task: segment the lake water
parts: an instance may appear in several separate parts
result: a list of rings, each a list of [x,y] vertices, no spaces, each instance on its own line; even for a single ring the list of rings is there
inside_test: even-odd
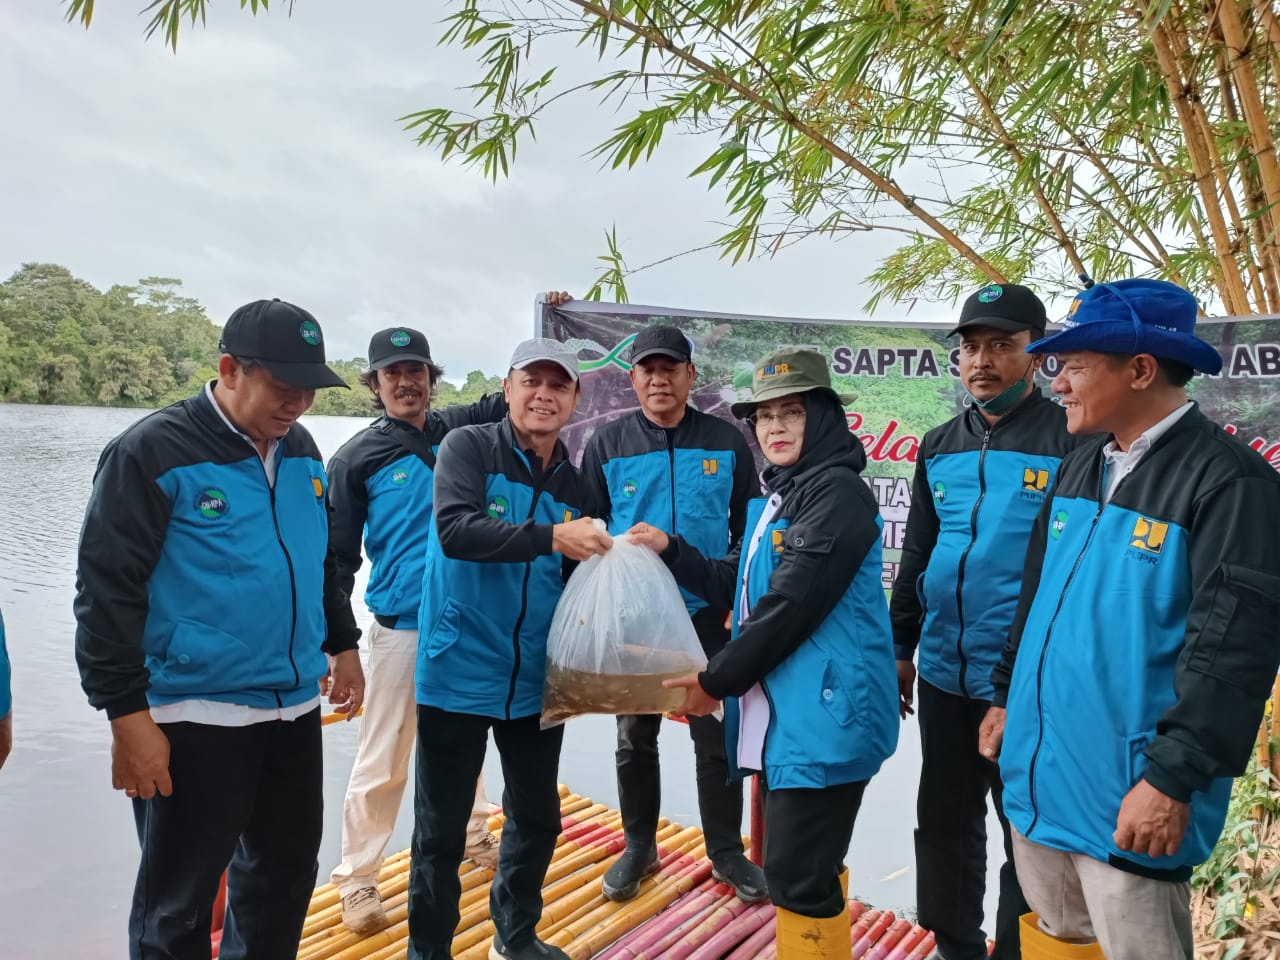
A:
[[[15,745],[0,778],[0,862],[7,876],[0,897],[0,959],[35,960],[125,956],[125,929],[138,852],[130,804],[110,786],[110,736],[107,721],[85,703],[73,656],[74,622],[71,609],[78,531],[101,447],[146,411],[0,404],[0,596],[13,664]],[[870,785],[858,820],[849,857],[852,893],[880,907],[910,908],[914,895],[912,836],[919,755],[918,734],[912,717],[903,729],[899,750]],[[614,723],[610,717],[584,717],[568,723],[559,778],[577,792],[614,807],[617,800],[613,769]],[[324,881],[337,860],[342,800],[355,749],[357,721],[324,729],[326,830],[320,854],[320,878]],[[672,722],[662,734],[663,816],[687,824],[698,823],[692,751],[686,729]],[[312,417],[303,420],[326,456],[368,422],[364,419]],[[401,850],[409,844],[411,797],[407,794],[390,850]],[[501,772],[492,750],[484,772],[491,800],[501,797]],[[998,847],[993,841],[988,890],[993,890]],[[990,893],[986,913],[995,915]],[[369,618],[357,603],[363,625]]]

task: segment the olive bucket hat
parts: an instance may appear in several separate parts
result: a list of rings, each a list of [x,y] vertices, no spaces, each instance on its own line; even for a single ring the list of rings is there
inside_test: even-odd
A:
[[[818,351],[796,348],[787,348],[773,352],[754,365],[750,399],[730,405],[732,414],[740,419],[750,416],[758,403],[793,394],[821,390],[837,399],[843,407],[856,400],[856,393],[836,392],[832,387],[828,360]]]

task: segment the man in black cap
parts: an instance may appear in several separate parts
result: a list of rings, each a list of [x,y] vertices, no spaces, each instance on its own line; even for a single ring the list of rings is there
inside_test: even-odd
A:
[[[1012,623],[1022,575],[1022,562],[1034,520],[1065,453],[1078,443],[1068,435],[1062,408],[1043,395],[1033,381],[1042,358],[1025,354],[1026,345],[1045,332],[1046,310],[1032,290],[1018,284],[990,284],[967,297],[952,335],[960,334],[958,370],[969,401],[968,409],[926,434],[917,455],[910,511],[891,607],[903,718],[913,710],[914,656],[919,647],[919,716],[922,756],[916,831],[917,903],[920,924],[934,931],[944,960],[969,960],[988,956],[982,927],[986,864],[986,799],[989,791],[1004,832],[1006,854],[995,928],[996,958],[1019,957],[1018,918],[1026,909],[1014,870],[997,766],[977,753],[977,732],[993,694],[991,677]]]
[[[754,459],[743,435],[729,423],[689,406],[688,400],[696,375],[690,340],[675,326],[651,326],[637,334],[629,351],[630,377],[641,408],[598,429],[587,442],[582,470],[613,536],[643,522],[681,536],[708,556],[722,557],[744,532],[747,503],[761,491]],[[626,849],[602,879],[603,895],[618,902],[636,896],[642,879],[656,871],[660,859],[655,840],[660,805],[660,770],[657,740],[662,718],[656,715],[618,716],[617,777]],[[700,817],[715,878],[732,886],[743,901],[757,901],[768,895],[763,871],[744,857],[741,830],[743,799],[741,780],[730,784],[721,721],[712,716],[688,718],[694,744]],[[709,659],[728,643],[726,610],[709,607],[701,598],[684,591],[685,603]]]
[[[324,688],[339,711],[356,712],[364,690],[355,627],[328,548],[327,482],[317,445],[297,420],[313,403],[316,388],[347,385],[326,365],[322,331],[311,313],[281,300],[263,300],[236,309],[223,329],[217,378],[195,395],[143,418],[109,443],[100,459],[84,521],[78,556],[76,655],[87,697],[112,722],[112,784],[131,798],[142,852],[129,922],[129,957],[208,958],[211,915],[221,873],[228,871],[227,908],[220,955],[237,960],[292,960],[315,881],[322,826],[320,695]]]
[[[350,597],[362,558],[361,541],[372,565],[364,599],[375,620],[369,632],[367,704],[343,810],[342,860],[330,877],[341,895],[343,923],[358,934],[383,928],[386,918],[377,887],[378,876],[403,795],[417,726],[413,679],[418,647],[418,617],[428,537],[433,517],[433,487],[436,453],[447,432],[459,425],[502,421],[508,408],[498,392],[469,405],[455,405],[436,412],[430,408],[433,390],[443,371],[432,359],[426,335],[404,326],[375,332],[368,347],[368,369],[359,377],[383,415],[344,444],[329,461],[330,540],[337,559],[340,588]],[[491,870],[497,866],[497,839],[487,830],[488,808],[482,779],[478,781],[467,838],[466,857]]]

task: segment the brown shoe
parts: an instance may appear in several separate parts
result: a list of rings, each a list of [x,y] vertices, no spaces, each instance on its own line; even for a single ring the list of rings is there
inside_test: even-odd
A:
[[[466,858],[481,867],[491,870],[496,870],[498,864],[499,846],[499,839],[487,831],[475,841],[468,844],[465,851]]]
[[[362,936],[384,929],[387,924],[387,918],[377,888],[372,886],[358,888],[342,898],[342,923],[349,930]]]

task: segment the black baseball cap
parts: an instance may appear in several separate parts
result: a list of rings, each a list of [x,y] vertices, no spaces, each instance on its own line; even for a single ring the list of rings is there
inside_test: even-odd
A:
[[[242,306],[233,312],[223,328],[219,346],[221,352],[259,363],[275,377],[295,387],[308,390],[329,387],[348,387],[347,383],[325,363],[325,351],[321,328],[311,313],[293,304],[275,298],[271,300],[259,300]]]
[[[692,345],[684,333],[674,326],[657,325],[645,328],[637,335],[630,346],[629,362],[634,364],[651,355],[662,355],[683,363],[691,362]]]
[[[371,338],[368,350],[369,369],[376,371],[399,361],[412,361],[427,364],[433,364],[427,337],[419,331],[403,327],[393,327],[376,332]]]
[[[970,295],[963,305],[957,326],[949,332],[947,336],[952,336],[971,326],[986,326],[1009,332],[1032,331],[1034,339],[1044,335],[1047,321],[1046,308],[1038,296],[1027,287],[1017,284],[1004,283],[988,285]]]

